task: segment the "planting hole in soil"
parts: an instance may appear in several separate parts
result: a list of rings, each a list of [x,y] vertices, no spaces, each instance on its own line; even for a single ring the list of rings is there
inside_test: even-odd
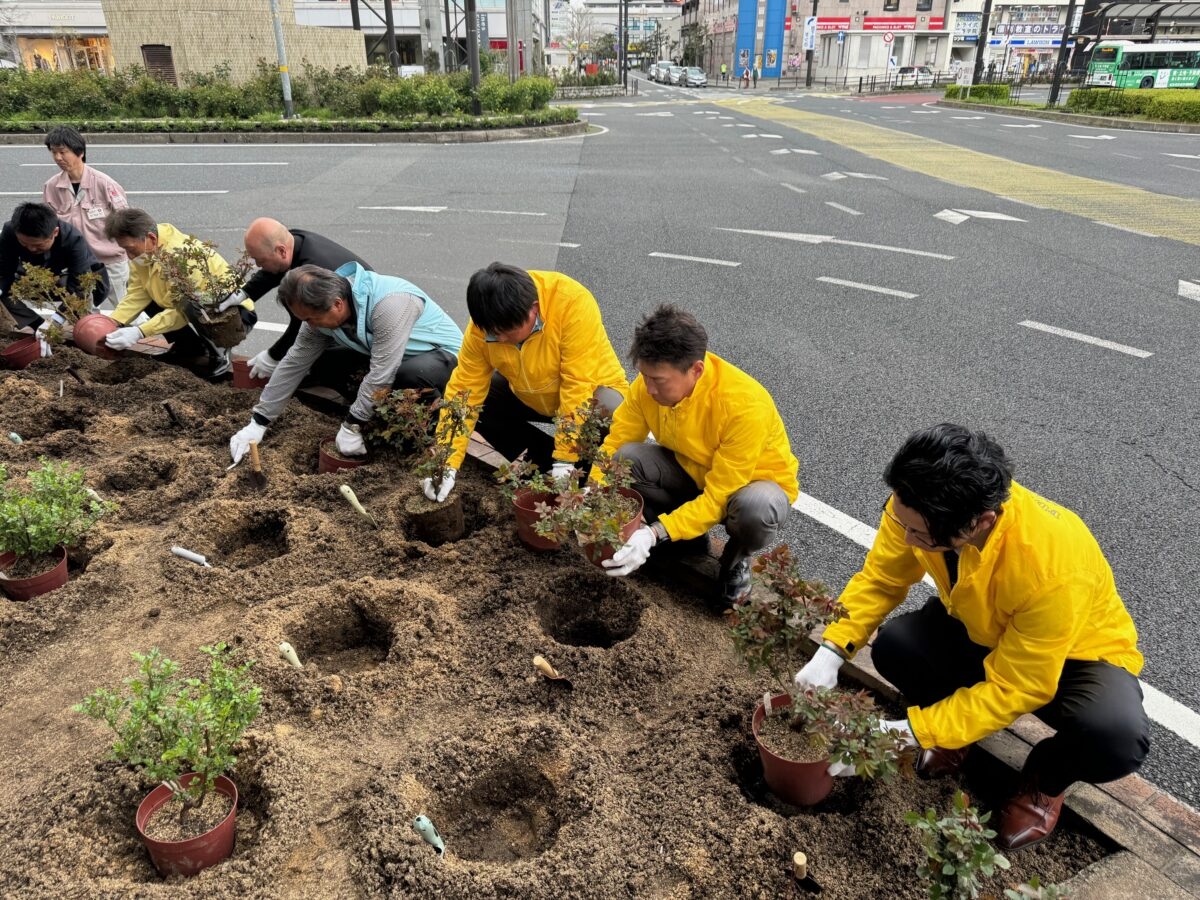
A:
[[[314,662],[323,673],[353,673],[373,671],[386,659],[392,642],[392,634],[387,623],[374,617],[355,601],[351,600],[337,606],[321,607],[315,620],[306,620],[297,629],[306,633],[293,635],[291,640],[301,660]]]
[[[177,470],[177,463],[172,460],[152,455],[143,451],[136,451],[121,458],[116,469],[105,476],[102,484],[104,489],[113,491],[124,492],[150,490],[169,484],[174,480]]]
[[[247,569],[268,562],[289,552],[289,545],[286,533],[287,521],[277,513],[269,511],[249,511],[239,520],[237,529],[218,538],[217,545],[220,561],[229,568]]]
[[[556,578],[543,587],[537,601],[537,612],[543,630],[561,644],[608,649],[633,635],[639,625],[643,604],[637,593],[627,585],[606,576],[596,577],[574,573]]]
[[[543,774],[527,764],[513,760],[506,760],[467,787],[462,795],[455,798],[434,819],[439,825],[450,852],[468,860],[509,863],[537,856],[554,846],[561,823],[554,810],[557,791]]]

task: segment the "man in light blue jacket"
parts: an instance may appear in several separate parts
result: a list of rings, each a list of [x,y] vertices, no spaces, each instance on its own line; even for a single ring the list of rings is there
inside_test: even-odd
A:
[[[309,264],[288,271],[278,289],[278,301],[303,322],[296,340],[272,374],[253,410],[252,421],[230,439],[230,453],[237,463],[252,444],[261,441],[269,424],[281,414],[292,394],[303,384],[323,384],[341,389],[365,366],[355,399],[336,437],[336,448],[341,455],[362,455],[366,450],[360,429],[373,415],[375,393],[382,389],[414,388],[429,391],[431,399],[440,396],[456,363],[463,337],[461,330],[433,299],[415,285],[402,278],[374,273],[351,261],[334,272]]]

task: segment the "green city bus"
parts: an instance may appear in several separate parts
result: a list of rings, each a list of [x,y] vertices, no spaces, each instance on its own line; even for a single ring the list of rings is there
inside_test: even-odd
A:
[[[1125,88],[1200,88],[1200,42],[1162,42],[1102,41],[1095,47],[1088,65],[1086,84],[1090,86],[1103,86]]]

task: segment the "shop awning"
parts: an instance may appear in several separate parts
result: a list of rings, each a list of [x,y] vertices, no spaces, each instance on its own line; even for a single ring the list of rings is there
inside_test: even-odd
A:
[[[1147,19],[1155,17],[1165,17],[1176,20],[1187,19],[1200,19],[1200,2],[1162,2],[1140,3],[1116,2],[1100,8],[1099,13],[1105,19]]]

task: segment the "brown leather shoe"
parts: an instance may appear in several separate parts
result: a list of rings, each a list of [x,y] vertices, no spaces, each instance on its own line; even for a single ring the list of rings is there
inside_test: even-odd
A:
[[[1065,794],[1054,796],[1046,795],[1033,787],[1016,794],[1002,810],[998,832],[998,841],[1005,849],[1016,850],[1039,843],[1052,833],[1060,817]]]
[[[922,749],[917,753],[914,768],[920,777],[928,779],[935,779],[955,775],[959,773],[972,745],[956,749],[946,749],[937,747],[929,749]]]

